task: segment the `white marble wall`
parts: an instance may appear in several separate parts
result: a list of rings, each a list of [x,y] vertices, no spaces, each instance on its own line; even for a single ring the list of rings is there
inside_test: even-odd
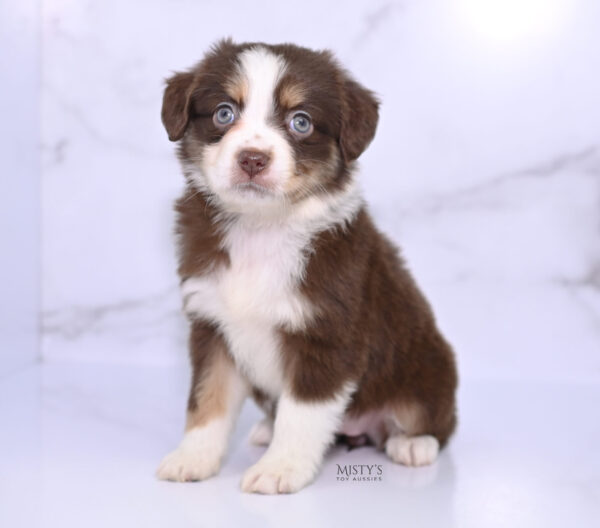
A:
[[[333,49],[345,65],[383,100],[378,137],[362,159],[363,183],[376,219],[402,247],[412,270],[433,304],[442,327],[456,348],[463,376],[483,378],[600,379],[600,32],[600,4],[594,0],[438,0],[303,2],[154,0],[117,1],[43,0],[43,148],[43,352],[46,359],[167,363],[185,359],[185,325],[179,311],[172,236],[172,203],[183,183],[159,116],[163,78],[194,63],[214,40],[231,34],[236,40],[288,41]]]
[[[39,0],[23,0],[18,2],[0,1],[0,140],[0,377],[33,363],[39,358],[39,244],[40,163],[39,146],[39,76],[40,68],[39,45]]]

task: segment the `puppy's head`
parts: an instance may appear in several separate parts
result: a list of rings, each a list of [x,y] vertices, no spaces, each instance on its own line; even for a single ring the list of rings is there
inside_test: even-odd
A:
[[[338,65],[329,52],[317,52],[291,45],[237,44],[223,40],[214,47],[196,67],[168,78],[163,100],[162,119],[171,141],[180,141],[179,155],[187,178],[199,189],[209,194],[228,210],[237,212],[262,211],[300,201],[307,197],[324,192],[331,193],[342,188],[348,179],[352,165],[373,138],[378,120],[378,104],[372,93],[358,84]]]

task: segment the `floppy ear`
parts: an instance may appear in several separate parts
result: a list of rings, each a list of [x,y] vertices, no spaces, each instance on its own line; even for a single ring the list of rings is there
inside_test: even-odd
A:
[[[194,84],[194,74],[188,72],[184,73],[178,73],[167,80],[167,85],[164,92],[161,115],[163,124],[167,132],[170,141],[176,141],[182,138],[189,122],[189,109],[191,96]]]
[[[343,85],[342,122],[339,142],[342,154],[346,162],[351,162],[358,158],[374,137],[378,121],[378,111],[379,103],[372,92],[366,89],[356,82],[350,79],[344,79]]]

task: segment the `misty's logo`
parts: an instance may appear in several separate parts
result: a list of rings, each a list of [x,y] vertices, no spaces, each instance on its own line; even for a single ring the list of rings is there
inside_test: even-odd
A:
[[[337,468],[337,473],[336,480],[341,481],[367,482],[372,481],[383,481],[383,466],[379,464],[354,464],[342,465],[336,464]]]

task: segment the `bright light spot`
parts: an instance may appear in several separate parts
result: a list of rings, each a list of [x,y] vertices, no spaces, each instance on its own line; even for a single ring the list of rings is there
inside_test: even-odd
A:
[[[465,18],[467,24],[484,38],[502,43],[518,43],[524,40],[536,39],[554,34],[561,28],[574,2],[570,0],[459,0],[461,16]]]

